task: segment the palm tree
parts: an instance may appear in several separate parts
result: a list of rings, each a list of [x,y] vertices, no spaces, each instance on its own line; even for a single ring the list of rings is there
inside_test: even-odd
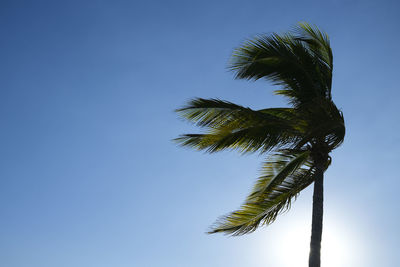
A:
[[[222,233],[234,235],[241,235],[253,232],[261,225],[269,225],[276,219],[277,215],[290,208],[292,200],[305,188],[314,183],[311,239],[309,261],[309,267],[319,267],[322,230],[323,206],[323,175],[331,162],[329,153],[343,142],[345,131],[343,114],[333,103],[331,93],[333,60],[332,52],[327,34],[306,23],[300,23],[293,31],[283,34],[262,35],[248,41],[235,50],[229,67],[239,79],[257,80],[263,78],[281,87],[273,92],[286,97],[291,107],[255,110],[222,100],[196,98],[176,111],[184,118],[206,129],[204,134],[185,134],[176,139],[179,144],[212,153],[228,149],[238,150],[243,153],[259,152],[268,156],[262,167],[262,172],[249,196],[238,210],[220,218],[212,227],[209,233]]]

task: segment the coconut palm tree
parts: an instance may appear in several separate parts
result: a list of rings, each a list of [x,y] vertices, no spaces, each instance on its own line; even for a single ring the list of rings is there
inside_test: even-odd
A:
[[[222,233],[234,235],[241,235],[253,232],[261,225],[268,225],[275,221],[277,215],[290,208],[291,203],[301,191],[314,183],[311,239],[309,261],[309,267],[319,267],[322,230],[323,206],[323,175],[331,162],[329,153],[343,142],[345,131],[343,114],[333,102],[331,92],[333,60],[332,52],[327,34],[306,23],[300,23],[293,31],[283,34],[261,35],[246,42],[234,51],[229,68],[236,74],[236,78],[252,80],[265,79],[280,87],[274,92],[287,98],[291,107],[271,108],[255,110],[222,100],[196,98],[176,111],[184,118],[206,129],[204,134],[185,134],[176,139],[179,144],[212,153],[228,149],[233,149],[245,153],[258,152],[267,156],[262,168],[262,172],[244,203],[238,210],[220,218],[212,227],[209,233]]]

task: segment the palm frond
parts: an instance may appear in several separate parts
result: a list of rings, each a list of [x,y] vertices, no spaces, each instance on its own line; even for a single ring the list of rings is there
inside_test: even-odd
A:
[[[299,27],[295,28],[296,38],[307,43],[310,49],[316,54],[320,56],[321,60],[326,64],[332,69],[333,67],[333,57],[332,50],[330,46],[330,42],[329,37],[326,33],[322,32],[316,27],[314,27],[304,21],[303,23],[298,23]]]
[[[253,201],[257,202],[262,201],[266,194],[270,194],[271,190],[278,185],[280,185],[284,179],[285,179],[295,170],[302,166],[309,158],[311,153],[310,151],[294,150],[284,150],[274,153],[269,159],[269,160],[264,163],[262,171],[262,175],[257,181],[250,195],[248,196],[247,201]]]
[[[315,67],[314,72],[318,75],[314,75],[318,80],[319,85],[323,88],[325,93],[325,97],[329,99],[331,98],[331,86],[332,82],[333,60],[333,55],[332,50],[330,46],[330,41],[328,36],[326,33],[322,32],[316,27],[314,27],[307,23],[299,23],[299,26],[295,29],[296,35],[296,39],[306,43],[309,50],[314,57]]]
[[[271,81],[275,84],[282,86],[282,88],[274,92],[289,97],[291,103],[298,106],[319,97],[330,97],[331,76],[332,68],[331,60],[332,56],[327,35],[316,30],[307,24],[300,24],[297,31],[297,35],[291,33],[280,35],[275,33],[267,36],[261,35],[249,41],[234,51],[230,67],[236,74],[236,78],[254,80],[264,78]]]
[[[246,124],[256,124],[267,120],[271,121],[275,121],[279,119],[279,117],[265,114],[230,102],[217,99],[208,99],[196,98],[190,101],[189,101],[187,105],[181,108],[176,110],[180,116],[192,122],[201,127],[211,127],[215,128],[224,125],[231,124],[234,122],[241,125]]]
[[[293,37],[289,36],[281,36],[277,34],[273,34],[269,36],[260,35],[253,39],[248,41],[234,52],[230,66],[230,69],[236,73],[236,78],[253,80],[257,80],[261,78],[265,78],[278,85],[282,85],[286,91],[286,96],[293,97],[299,97],[298,94],[303,92],[302,87],[307,88],[310,92],[313,88],[312,78],[303,65],[312,64],[311,58],[307,60],[307,50],[301,46],[301,41],[295,41]],[[303,63],[298,56],[294,53],[293,49],[303,52]],[[285,92],[276,91],[282,94]]]
[[[181,145],[188,146],[201,150],[206,150],[209,152],[214,152],[226,149],[237,149],[243,153],[254,152],[258,151],[262,153],[278,147],[294,146],[302,137],[302,128],[301,121],[296,114],[293,109],[287,108],[264,109],[259,111],[237,105],[229,102],[216,99],[202,99],[198,98],[191,101],[184,107],[177,110],[183,118],[190,120],[196,124],[207,128],[207,132],[203,134],[185,134],[174,140]]]
[[[213,233],[222,232],[226,234],[239,235],[247,234],[256,230],[259,225],[267,225],[273,222],[279,214],[290,208],[291,202],[298,194],[302,190],[313,182],[314,172],[314,168],[311,161],[309,151],[303,151],[294,153],[290,150],[275,154],[265,163],[263,170],[263,174],[258,180],[254,187],[252,192],[240,209],[219,219],[214,225],[209,233]]]
[[[274,129],[267,125],[261,125],[257,126],[251,126],[233,131],[230,130],[220,129],[204,134],[185,134],[173,140],[183,146],[188,146],[200,150],[205,150],[210,153],[221,151],[227,149],[235,149],[242,153],[249,153],[256,152],[265,153],[275,148],[292,147],[300,141],[301,136],[291,135],[279,130],[279,128]]]

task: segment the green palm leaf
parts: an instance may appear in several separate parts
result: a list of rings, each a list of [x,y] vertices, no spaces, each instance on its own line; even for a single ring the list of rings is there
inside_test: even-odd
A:
[[[260,151],[262,153],[277,147],[294,147],[302,138],[303,134],[299,122],[301,121],[296,115],[293,109],[287,108],[265,109],[258,111],[243,107],[229,102],[216,99],[202,99],[198,98],[193,100],[186,106],[177,110],[181,116],[191,121],[200,126],[207,128],[207,132],[203,134],[185,134],[174,140],[184,146],[189,146],[201,150],[206,150],[209,152],[214,152],[226,149],[237,149],[243,153]]]
[[[274,34],[267,36],[261,35],[253,39],[248,41],[234,52],[230,65],[230,69],[236,73],[236,77],[242,79],[251,79],[255,80],[263,78],[271,81],[275,84],[282,86],[280,90],[275,90],[275,94],[280,94],[290,98],[290,102],[297,107],[307,103],[314,98],[330,98],[332,71],[332,54],[327,36],[316,29],[307,24],[303,23],[299,27],[296,34],[291,33],[282,35]]]
[[[255,230],[261,224],[265,225],[271,223],[276,219],[277,215],[286,210],[290,207],[292,199],[302,190],[313,182],[313,175],[314,171],[310,157],[310,152],[306,151],[299,153],[292,153],[292,151],[283,151],[283,152],[275,154],[263,165],[263,174],[258,180],[246,201],[239,210],[220,218],[209,233],[213,233],[222,232],[226,234],[239,235],[246,234]]]
[[[195,98],[189,102],[186,106],[176,110],[182,117],[192,122],[201,127],[211,127],[215,128],[221,126],[226,126],[229,124],[239,123],[241,125],[248,124],[263,123],[267,122],[274,123],[288,124],[288,119],[295,119],[294,112],[289,108],[284,108],[266,109],[258,111],[229,102],[217,99],[209,99]]]

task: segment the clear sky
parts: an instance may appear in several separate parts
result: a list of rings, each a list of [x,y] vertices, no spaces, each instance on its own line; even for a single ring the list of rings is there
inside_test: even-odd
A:
[[[182,133],[196,132],[195,128],[179,119],[173,111],[192,97],[220,98],[254,108],[276,107],[286,105],[281,98],[272,94],[270,83],[234,80],[226,65],[233,49],[256,34],[287,31],[299,21],[308,21],[330,34],[334,57],[333,98],[345,115],[347,133],[344,144],[332,154],[333,162],[326,174],[323,254],[323,267],[400,267],[399,188],[399,81],[400,5],[398,1],[284,1],[39,1],[2,1],[0,6],[0,267],[225,267],[306,266],[311,222],[311,187],[304,191],[289,211],[268,227],[242,237],[204,234],[216,218],[239,207],[255,180],[263,158],[256,155],[246,156],[226,152],[210,155],[178,147],[170,140]]]

